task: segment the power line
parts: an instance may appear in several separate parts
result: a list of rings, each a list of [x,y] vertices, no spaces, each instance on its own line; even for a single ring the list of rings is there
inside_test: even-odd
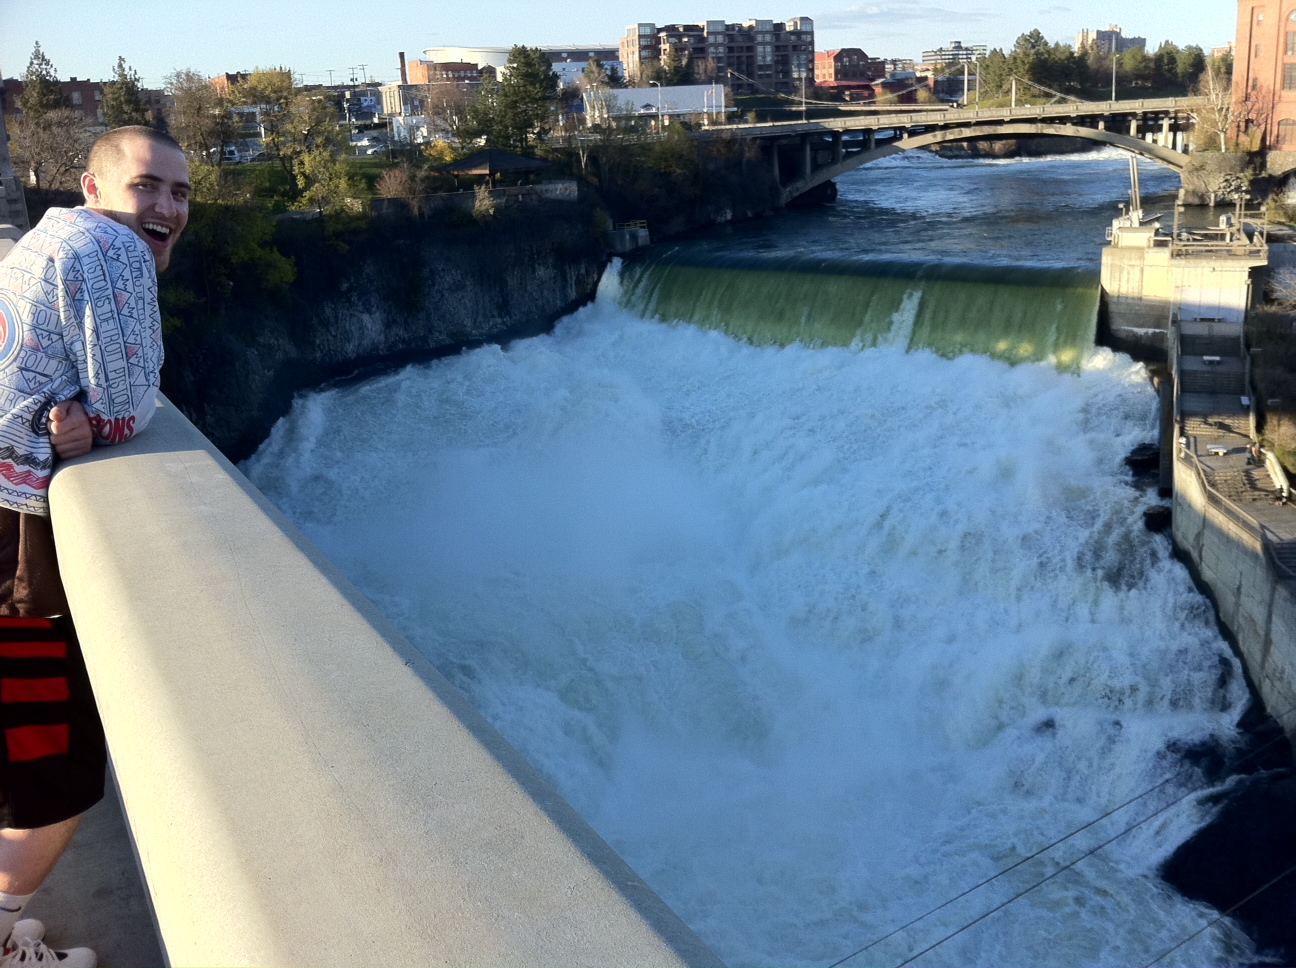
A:
[[[1186,766],[1165,779],[1000,871],[988,877],[872,942],[853,951],[828,967],[839,968],[847,961],[891,938],[1027,863],[1038,858],[1088,829],[1180,778],[1195,768]],[[1081,855],[1027,888],[920,951],[907,957],[897,968],[913,961],[1022,897],[1117,840],[1144,823],[1187,798],[1206,789],[1207,785],[1203,784],[1189,790],[1112,837]],[[1261,754],[1277,743],[1286,741],[1286,734],[1280,734],[1256,748],[1234,764],[1235,769]],[[1296,711],[1295,705],[1274,718],[1279,723]],[[1180,945],[1190,940],[1192,936],[1181,941]]]
[[[1148,968],[1162,961],[1169,955],[1200,934],[1230,915],[1244,904],[1251,900],[1275,885],[1284,878],[1296,870],[1296,863],[1242,899],[1237,902],[1208,922],[1196,931],[1159,955],[1146,964],[1143,968]]]

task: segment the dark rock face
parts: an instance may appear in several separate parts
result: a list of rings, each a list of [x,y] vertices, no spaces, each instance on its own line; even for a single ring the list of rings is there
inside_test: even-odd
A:
[[[1126,464],[1135,474],[1158,470],[1160,458],[1160,447],[1152,442],[1136,445],[1125,458]]]
[[[1143,514],[1145,527],[1149,530],[1155,532],[1161,532],[1167,530],[1172,524],[1172,508],[1163,504],[1145,509]]]
[[[167,336],[161,389],[233,461],[249,456],[290,406],[294,394],[366,368],[432,359],[474,345],[537,334],[594,294],[607,257],[591,204],[552,202],[476,225],[469,219],[453,226],[418,219],[378,220],[332,235],[321,220],[280,222],[273,244],[296,262],[297,278],[287,293],[237,292],[217,317],[200,324],[189,320]]]
[[[1196,769],[1204,780],[1215,785],[1231,775],[1234,783],[1214,798],[1219,811],[1208,825],[1179,847],[1161,869],[1161,877],[1187,897],[1203,901],[1225,912],[1253,894],[1257,895],[1232,913],[1260,950],[1257,964],[1296,965],[1296,871],[1280,876],[1296,863],[1296,827],[1291,821],[1296,803],[1296,774],[1292,770],[1293,750],[1281,726],[1254,697],[1238,723],[1239,745],[1216,741],[1168,750]]]
[[[1290,768],[1258,773],[1242,779],[1222,807],[1216,820],[1176,850],[1161,871],[1163,878],[1185,895],[1208,903],[1225,912],[1242,902],[1232,914],[1255,941],[1263,964],[1296,965],[1296,868],[1296,776]]]

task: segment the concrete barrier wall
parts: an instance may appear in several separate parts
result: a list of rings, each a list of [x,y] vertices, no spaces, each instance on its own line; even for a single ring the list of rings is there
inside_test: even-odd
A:
[[[1291,585],[1277,580],[1257,536],[1211,504],[1197,474],[1180,458],[1176,458],[1173,512],[1173,535],[1177,546],[1191,559],[1201,579],[1212,589],[1221,621],[1230,629],[1265,706],[1281,722],[1289,738],[1296,744],[1296,716],[1288,715],[1296,706],[1296,594]]]
[[[163,403],[149,428],[130,443],[97,451],[58,470],[51,487],[53,519],[63,574],[97,694],[130,825],[171,964],[500,964],[715,964],[715,956],[429,663],[171,405]]]

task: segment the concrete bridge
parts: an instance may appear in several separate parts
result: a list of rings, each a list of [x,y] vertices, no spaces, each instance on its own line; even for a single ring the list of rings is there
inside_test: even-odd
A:
[[[760,141],[780,184],[784,203],[813,190],[857,167],[906,150],[950,142],[1053,135],[1075,137],[1121,148],[1181,172],[1187,163],[1199,98],[1167,98],[1110,102],[1087,102],[975,110],[955,108],[871,114],[820,120],[759,123],[712,126],[694,134],[698,139],[737,138]]]

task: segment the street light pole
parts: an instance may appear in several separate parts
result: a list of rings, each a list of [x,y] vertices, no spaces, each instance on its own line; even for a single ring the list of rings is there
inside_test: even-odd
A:
[[[661,83],[657,81],[649,81],[650,86],[655,86],[657,89],[657,134],[662,135],[662,124]]]

